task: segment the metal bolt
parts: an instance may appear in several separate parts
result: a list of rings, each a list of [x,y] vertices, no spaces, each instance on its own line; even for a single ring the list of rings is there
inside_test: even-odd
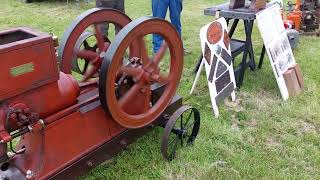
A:
[[[94,164],[90,161],[86,161],[88,162],[86,164],[90,167],[94,166],[92,165]]]
[[[105,52],[101,52],[99,57],[101,58],[105,58],[104,57],[106,53]]]
[[[7,155],[9,159],[13,158],[15,154],[16,153],[11,152],[7,152]]]
[[[120,144],[124,146],[128,145],[127,144],[126,140],[124,139],[120,141]]]
[[[31,179],[32,178],[34,174],[31,170],[27,170],[26,174],[26,178],[29,179]]]
[[[145,93],[146,91],[146,89],[145,88],[141,88],[140,91],[141,93]]]

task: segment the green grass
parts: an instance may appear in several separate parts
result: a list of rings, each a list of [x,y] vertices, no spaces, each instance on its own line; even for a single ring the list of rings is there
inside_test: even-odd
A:
[[[319,38],[311,37],[301,37],[299,49],[294,52],[297,62],[301,64],[303,70],[306,86],[303,93],[284,102],[281,97],[271,67],[266,57],[262,70],[253,71],[246,71],[244,83],[241,90],[237,92],[237,103],[226,103],[220,106],[221,115],[217,120],[213,115],[205,75],[202,74],[194,95],[190,96],[189,93],[194,77],[192,73],[195,62],[200,52],[199,31],[202,26],[211,21],[214,17],[205,17],[202,9],[214,5],[212,0],[184,0],[184,9],[182,17],[183,25],[183,38],[186,48],[192,50],[192,54],[185,57],[183,74],[178,92],[185,97],[185,103],[191,104],[200,109],[202,119],[201,130],[194,146],[179,150],[177,159],[170,163],[163,160],[160,153],[160,141],[162,129],[157,129],[137,141],[111,161],[105,163],[99,166],[87,175],[85,179],[147,179],[151,178],[162,179],[296,179],[320,179],[320,84],[320,52]],[[45,32],[53,32],[61,38],[64,30],[78,14],[95,5],[93,3],[87,4],[81,3],[78,7],[74,1],[67,5],[65,1],[38,2],[30,4],[24,4],[16,0],[1,0],[0,15],[0,30],[20,26],[29,26]],[[126,0],[126,11],[132,19],[151,14],[150,0]],[[256,26],[253,35],[253,41],[257,59],[262,46],[262,41]],[[240,38],[243,28],[239,28],[236,34]]]

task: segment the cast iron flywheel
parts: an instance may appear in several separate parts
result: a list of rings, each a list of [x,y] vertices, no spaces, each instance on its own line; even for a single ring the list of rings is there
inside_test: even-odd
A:
[[[139,128],[148,125],[160,116],[169,104],[175,94],[177,88],[181,77],[183,66],[183,46],[179,35],[174,27],[168,22],[164,20],[152,17],[142,17],[131,22],[120,31],[111,44],[102,63],[99,79],[99,92],[100,100],[105,110],[110,113],[115,121],[127,128]],[[164,41],[159,51],[150,57],[148,51],[152,49],[150,41],[152,34],[157,34],[163,37]],[[126,59],[126,53],[127,49],[134,41],[138,41],[139,45],[139,56]],[[151,86],[162,85],[165,87],[161,96],[156,103],[152,103],[152,99]]]
[[[77,72],[83,75],[82,82],[86,81],[93,77],[96,77],[100,70],[100,67],[104,56],[111,43],[108,37],[106,32],[103,32],[103,26],[112,24],[117,27],[122,28],[132,21],[128,16],[121,12],[117,10],[113,9],[97,8],[93,8],[83,13],[76,18],[66,30],[64,34],[60,45],[58,50],[60,70],[65,73],[70,74],[72,70]],[[130,53],[131,55],[138,51],[136,51],[132,48],[136,48],[138,50],[138,45],[131,46]],[[79,67],[78,59],[84,60],[82,67],[80,72]],[[88,45],[90,41],[92,45]],[[93,38],[89,39],[92,35]]]

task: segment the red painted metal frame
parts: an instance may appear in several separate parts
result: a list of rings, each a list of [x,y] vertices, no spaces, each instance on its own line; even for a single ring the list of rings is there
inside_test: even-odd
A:
[[[15,156],[12,162],[23,174],[27,174],[27,170],[32,170],[35,179],[46,179],[50,178],[57,179],[75,179],[78,175],[82,175],[86,172],[105,160],[111,158],[136,139],[150,130],[157,125],[165,123],[166,117],[174,112],[182,103],[182,99],[176,96],[166,110],[163,115],[158,118],[154,123],[144,128],[133,130],[129,130],[122,127],[113,120],[110,115],[106,113],[101,106],[98,97],[98,93],[95,88],[83,94],[78,98],[79,102],[73,106],[50,116],[44,120],[46,126],[44,131],[33,133],[28,133],[23,136],[17,146],[17,149],[24,147],[26,148],[25,153]],[[157,89],[158,92],[153,91],[154,96],[158,97],[161,90]],[[91,96],[91,98],[86,97]]]

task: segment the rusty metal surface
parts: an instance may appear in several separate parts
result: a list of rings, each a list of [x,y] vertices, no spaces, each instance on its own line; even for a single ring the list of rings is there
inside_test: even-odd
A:
[[[224,30],[224,37],[223,41],[226,48],[228,50],[230,46],[230,38],[226,30]]]
[[[211,82],[212,84],[214,76],[217,63],[218,59],[216,55],[214,55],[212,62],[212,64],[210,70],[209,77],[208,78],[209,82]]]
[[[204,57],[208,64],[210,65],[211,63],[211,54],[212,54],[210,49],[207,44],[206,42],[205,44],[205,48]]]
[[[173,97],[178,86],[182,71],[183,65],[183,48],[181,39],[173,26],[168,22],[161,19],[150,17],[144,17],[133,21],[120,31],[111,45],[105,57],[100,71],[99,94],[102,104],[106,111],[110,113],[116,122],[127,128],[140,128],[149,124],[157,118],[162,113]],[[158,34],[164,37],[165,42],[157,53],[151,58],[147,53],[143,37],[152,34]],[[140,54],[139,58],[133,58],[139,60],[140,64],[132,66],[123,62],[125,51],[136,39],[140,44]],[[151,99],[150,86],[156,84],[166,84],[164,92],[155,105],[150,106]],[[125,93],[119,95],[118,91],[118,87],[121,83],[121,79],[125,79],[130,77],[136,80]],[[161,71],[159,64],[163,59],[166,48],[170,52],[169,72],[167,75]],[[131,107],[140,107],[138,110]]]
[[[211,23],[208,29],[207,33],[207,37],[208,41],[210,44],[214,44],[218,43],[221,39],[223,35],[223,29],[220,23],[216,21],[212,23]]]

